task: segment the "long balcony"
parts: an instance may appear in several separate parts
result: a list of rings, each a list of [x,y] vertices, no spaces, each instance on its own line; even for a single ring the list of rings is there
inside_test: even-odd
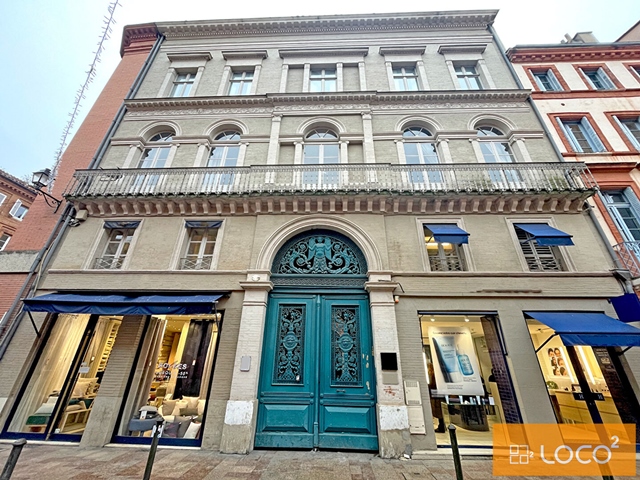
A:
[[[477,212],[479,208],[501,211],[507,203],[510,210],[523,211],[524,204],[539,211],[548,211],[574,209],[597,189],[597,184],[584,163],[473,164],[403,165],[379,164],[291,165],[237,167],[141,169],[78,170],[63,195],[78,206],[100,215],[137,213],[139,207],[147,214],[173,214],[174,210],[191,214],[275,212],[324,211],[325,202],[341,211],[385,211],[389,208],[398,213],[424,212],[441,208],[452,211],[446,204],[457,200],[456,210],[467,208],[466,203]]]

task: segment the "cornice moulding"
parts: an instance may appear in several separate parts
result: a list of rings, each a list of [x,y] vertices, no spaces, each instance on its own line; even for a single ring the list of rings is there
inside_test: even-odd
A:
[[[235,59],[256,58],[261,58],[263,59],[268,57],[267,50],[224,50],[220,52],[225,60]]]
[[[507,51],[508,58],[515,63],[550,62],[557,62],[605,60],[633,60],[640,59],[640,47],[637,45],[625,47],[623,46],[612,47],[586,46],[571,46],[556,47],[554,46],[542,47],[521,48],[515,47]]]
[[[180,61],[203,60],[208,61],[212,59],[211,52],[191,52],[189,53],[167,53],[167,57],[171,62]]]
[[[367,47],[363,47],[361,48],[312,48],[290,49],[279,49],[279,55],[281,58],[292,57],[327,56],[356,56],[363,57],[368,54],[369,48]]]
[[[420,55],[424,54],[426,47],[424,46],[385,46],[379,48],[380,55],[409,55],[413,54],[416,55]]]
[[[438,53],[442,54],[461,53],[482,53],[486,50],[487,44],[461,44],[457,45],[453,44],[446,45],[441,45],[438,49]]]

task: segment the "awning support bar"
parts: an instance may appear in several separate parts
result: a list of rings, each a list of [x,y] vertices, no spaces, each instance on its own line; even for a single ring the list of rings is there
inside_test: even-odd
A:
[[[626,352],[632,348],[632,346],[628,346],[628,347],[622,350],[618,353],[618,356],[620,356],[624,354]]]
[[[31,321],[33,327],[36,333],[37,337],[40,337],[41,335],[38,329],[30,311],[27,311],[27,313]]]
[[[554,334],[547,338],[535,351],[537,353],[552,339],[559,334],[555,333]]]

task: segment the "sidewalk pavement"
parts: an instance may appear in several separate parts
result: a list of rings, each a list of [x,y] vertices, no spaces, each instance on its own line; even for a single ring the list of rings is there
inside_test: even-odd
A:
[[[456,479],[452,458],[448,455],[436,455],[426,460],[392,460],[382,459],[373,454],[359,453],[256,450],[247,455],[228,455],[194,449],[167,449],[159,448],[152,474],[152,480],[218,480],[222,479],[271,480],[448,480]],[[97,449],[82,449],[76,446],[45,444],[27,444],[23,450],[11,480],[69,480],[142,479],[149,449],[134,447],[108,447]],[[464,480],[491,479],[492,462],[490,457],[462,457]],[[0,469],[4,466],[12,445],[4,443],[0,445]],[[535,477],[540,478],[566,480],[575,477]],[[533,477],[512,477],[522,480]],[[578,477],[582,480],[588,477]]]

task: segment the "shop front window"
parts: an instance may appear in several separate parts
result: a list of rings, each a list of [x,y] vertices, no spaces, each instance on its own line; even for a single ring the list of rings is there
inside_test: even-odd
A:
[[[115,438],[118,443],[150,443],[153,426],[158,418],[165,420],[161,443],[188,445],[199,445],[200,441],[217,347],[221,314],[208,315],[182,316],[151,316],[138,364],[135,368],[134,382],[125,403],[122,420]]]
[[[60,314],[55,321],[46,346],[41,354],[34,371],[19,398],[6,432],[38,434],[48,437],[58,435],[80,435],[84,432],[92,410],[94,400],[97,395],[122,321],[121,317],[89,315]]]
[[[438,445],[450,445],[446,426],[453,423],[457,428],[458,443],[468,446],[492,446],[492,426],[497,423],[517,423],[520,419],[504,356],[500,347],[497,332],[497,318],[490,316],[455,314],[448,315],[423,313],[419,315],[421,327],[424,359],[429,387],[433,424]]]
[[[566,424],[590,424],[595,423],[590,413],[579,384],[576,369],[580,369],[596,399],[595,404],[603,423],[610,424],[628,423],[628,419],[622,419],[618,407],[628,410],[625,406],[631,403],[626,398],[624,372],[616,365],[619,361],[615,352],[608,348],[583,345],[573,346],[566,346],[560,336],[556,336],[551,328],[540,322],[530,319],[527,323],[532,340],[537,352],[537,357],[558,422]],[[571,348],[574,353],[574,360],[578,359],[578,365],[571,361]]]

